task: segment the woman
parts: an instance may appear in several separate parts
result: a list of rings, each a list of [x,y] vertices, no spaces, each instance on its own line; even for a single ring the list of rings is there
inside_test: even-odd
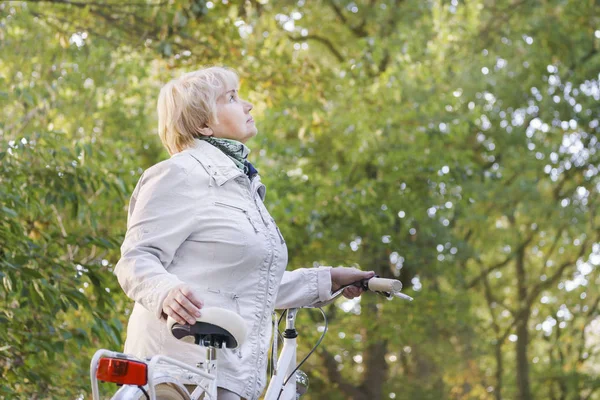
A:
[[[125,293],[136,302],[128,323],[125,352],[141,357],[163,354],[194,365],[205,358],[204,349],[178,341],[168,334],[165,320],[168,315],[181,323],[193,323],[204,305],[230,308],[245,319],[249,333],[243,346],[235,350],[223,349],[219,355],[218,387],[220,399],[257,399],[265,388],[267,357],[271,335],[271,317],[273,309],[306,306],[329,300],[333,291],[342,286],[374,275],[357,269],[321,267],[285,272],[288,259],[285,240],[263,203],[266,191],[255,168],[247,160],[249,150],[244,144],[258,133],[250,113],[252,105],[238,97],[238,76],[229,69],[213,67],[186,74],[162,87],[158,100],[159,136],[172,157],[144,171],[134,191],[129,207],[128,228],[122,248],[122,256],[114,271]],[[360,295],[360,288],[348,287],[343,294],[350,298]]]

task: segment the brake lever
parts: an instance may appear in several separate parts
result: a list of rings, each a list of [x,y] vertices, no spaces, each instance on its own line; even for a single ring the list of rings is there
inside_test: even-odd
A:
[[[414,300],[412,297],[400,292],[393,292],[392,295],[404,300],[412,301]]]

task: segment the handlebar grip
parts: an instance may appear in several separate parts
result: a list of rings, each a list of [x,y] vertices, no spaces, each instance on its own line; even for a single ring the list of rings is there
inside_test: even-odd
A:
[[[401,291],[402,287],[403,287],[401,282],[397,280],[393,279],[379,278],[371,278],[367,283],[369,290],[374,291],[383,292],[387,292],[392,293]]]

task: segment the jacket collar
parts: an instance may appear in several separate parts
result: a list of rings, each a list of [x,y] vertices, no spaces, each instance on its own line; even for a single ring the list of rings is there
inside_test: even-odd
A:
[[[218,186],[221,186],[230,180],[244,175],[244,173],[238,169],[234,162],[224,153],[219,149],[207,142],[199,139],[194,139],[194,144],[187,150],[191,156],[195,159],[206,169],[210,176],[214,179]],[[251,192],[257,192],[263,201],[266,194],[266,187],[261,182],[260,176],[256,174],[251,181]]]
[[[206,169],[209,174],[215,181],[217,185],[221,186],[228,181],[244,174],[243,172],[239,170],[233,161],[225,154],[220,150],[207,142],[198,139],[194,139],[194,143],[188,150],[190,155],[194,158]]]

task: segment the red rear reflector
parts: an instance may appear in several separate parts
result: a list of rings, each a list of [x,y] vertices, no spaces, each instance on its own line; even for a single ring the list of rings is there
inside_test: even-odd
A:
[[[100,359],[96,375],[97,379],[102,381],[123,384],[143,386],[147,383],[147,365],[144,363],[132,360],[105,357],[105,358]]]

